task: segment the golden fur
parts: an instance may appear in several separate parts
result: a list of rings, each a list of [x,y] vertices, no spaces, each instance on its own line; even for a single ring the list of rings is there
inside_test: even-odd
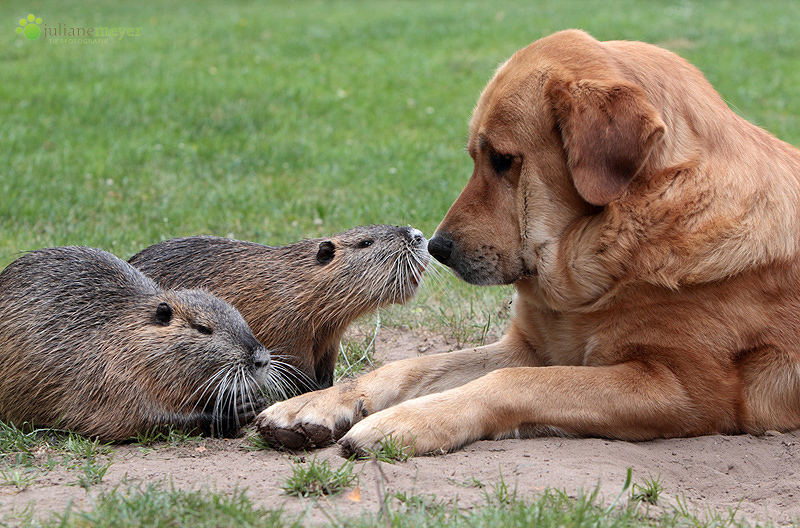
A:
[[[518,292],[512,325],[502,341],[485,347],[391,363],[350,383],[276,404],[258,416],[259,430],[270,440],[292,447],[322,444],[350,429],[340,442],[347,453],[375,447],[387,434],[400,438],[418,453],[451,450],[478,439],[554,433],[635,440],[719,433],[753,433],[800,428],[800,152],[734,114],[698,70],[671,52],[644,43],[619,41],[599,42],[581,31],[567,30],[532,43],[501,66],[481,96],[470,123],[469,152],[475,162],[474,174],[433,236],[428,249],[460,277],[475,284],[514,284]]]

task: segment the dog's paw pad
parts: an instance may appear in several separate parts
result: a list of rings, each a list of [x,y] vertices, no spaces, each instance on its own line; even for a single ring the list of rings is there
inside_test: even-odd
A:
[[[328,427],[312,424],[307,424],[302,427],[303,432],[310,444],[315,447],[323,447],[333,443],[333,438],[332,432]]]
[[[300,449],[306,442],[306,436],[300,431],[282,427],[278,427],[270,424],[267,425],[259,424],[257,426],[258,432],[268,444],[277,447],[283,447],[292,450]]]
[[[361,457],[368,456],[365,450],[358,446],[356,442],[349,438],[345,438],[339,442],[340,449],[340,455],[346,458],[350,458],[354,456]]]
[[[307,437],[301,432],[293,430],[281,428],[279,428],[274,431],[274,438],[276,443],[281,446],[291,450],[299,450],[307,444]]]
[[[262,426],[258,427],[258,432],[268,443],[277,447],[282,447],[291,450],[297,450],[301,449],[327,446],[333,442],[333,434],[331,430],[324,426],[313,424],[307,424],[303,425],[296,425],[292,427],[279,427],[272,425]]]

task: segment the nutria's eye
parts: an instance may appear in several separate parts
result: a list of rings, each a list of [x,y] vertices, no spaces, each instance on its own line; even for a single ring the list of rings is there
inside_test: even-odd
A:
[[[204,325],[200,324],[195,324],[194,327],[199,333],[206,335],[210,335],[213,333],[212,329]]]
[[[158,324],[166,326],[170,323],[173,314],[171,306],[168,303],[162,302],[157,307],[155,315],[155,319]]]
[[[503,174],[509,170],[513,164],[514,160],[514,156],[506,154],[502,154],[494,152],[490,153],[490,161],[495,172],[499,174]]]
[[[372,239],[365,239],[357,244],[356,248],[366,248],[371,246],[374,242]]]

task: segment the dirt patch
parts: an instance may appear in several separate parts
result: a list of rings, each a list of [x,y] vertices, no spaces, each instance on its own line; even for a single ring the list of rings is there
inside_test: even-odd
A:
[[[714,436],[633,443],[595,439],[546,438],[525,440],[481,441],[455,453],[431,457],[419,457],[403,463],[381,464],[382,475],[373,462],[359,462],[356,467],[360,473],[358,491],[316,501],[285,496],[280,488],[296,461],[295,455],[273,451],[249,451],[247,439],[205,439],[183,445],[146,448],[130,445],[116,446],[112,464],[102,481],[90,494],[75,484],[75,473],[58,467],[21,492],[11,485],[0,486],[0,515],[19,512],[33,502],[39,517],[49,511],[63,511],[69,503],[87,509],[101,488],[109,489],[122,483],[166,482],[183,489],[205,489],[222,492],[244,489],[255,504],[268,508],[284,508],[289,514],[307,514],[309,524],[326,522],[332,516],[354,516],[366,511],[378,512],[382,494],[397,492],[431,495],[446,502],[457,500],[460,508],[483,504],[485,492],[502,481],[523,496],[540,492],[547,487],[562,489],[572,495],[599,487],[601,496],[607,503],[617,495],[625,479],[626,468],[633,467],[634,483],[660,475],[664,490],[660,504],[675,504],[678,499],[701,512],[708,508],[724,511],[738,508],[738,515],[752,521],[770,520],[783,525],[800,518],[800,433],[762,435]],[[449,345],[440,337],[426,336],[403,329],[381,329],[377,346],[386,361],[449,350]],[[344,462],[335,446],[303,456],[330,459],[335,467]]]

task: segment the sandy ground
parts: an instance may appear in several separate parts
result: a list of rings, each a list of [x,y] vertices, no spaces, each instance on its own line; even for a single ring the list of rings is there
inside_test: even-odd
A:
[[[596,439],[572,439],[552,438],[477,442],[460,451],[445,455],[415,458],[403,463],[380,464],[382,475],[373,462],[358,462],[359,486],[336,497],[316,500],[287,497],[280,490],[296,459],[292,454],[273,451],[249,451],[247,439],[206,439],[176,447],[164,446],[153,448],[125,445],[116,447],[113,462],[102,483],[90,493],[75,485],[66,485],[76,480],[75,473],[59,468],[43,476],[23,492],[10,485],[0,485],[0,515],[14,514],[34,502],[37,515],[64,510],[70,502],[76,507],[89,508],[100,488],[110,489],[122,482],[141,483],[164,481],[185,489],[206,489],[224,492],[243,488],[254,503],[267,508],[284,508],[288,513],[305,514],[308,524],[325,523],[330,517],[351,516],[367,511],[377,512],[383,493],[401,492],[430,495],[446,502],[457,500],[460,508],[483,504],[485,491],[502,481],[522,495],[536,494],[548,487],[562,489],[572,496],[599,486],[602,499],[607,503],[617,495],[625,479],[626,468],[633,467],[634,483],[659,475],[664,489],[660,503],[665,508],[681,500],[700,513],[709,508],[725,512],[732,508],[750,522],[770,520],[779,525],[800,521],[800,432],[761,436],[713,436],[634,443]],[[448,344],[438,338],[426,338],[402,329],[381,329],[377,347],[387,360],[448,350]],[[344,462],[335,446],[304,456],[330,459],[335,467]]]

